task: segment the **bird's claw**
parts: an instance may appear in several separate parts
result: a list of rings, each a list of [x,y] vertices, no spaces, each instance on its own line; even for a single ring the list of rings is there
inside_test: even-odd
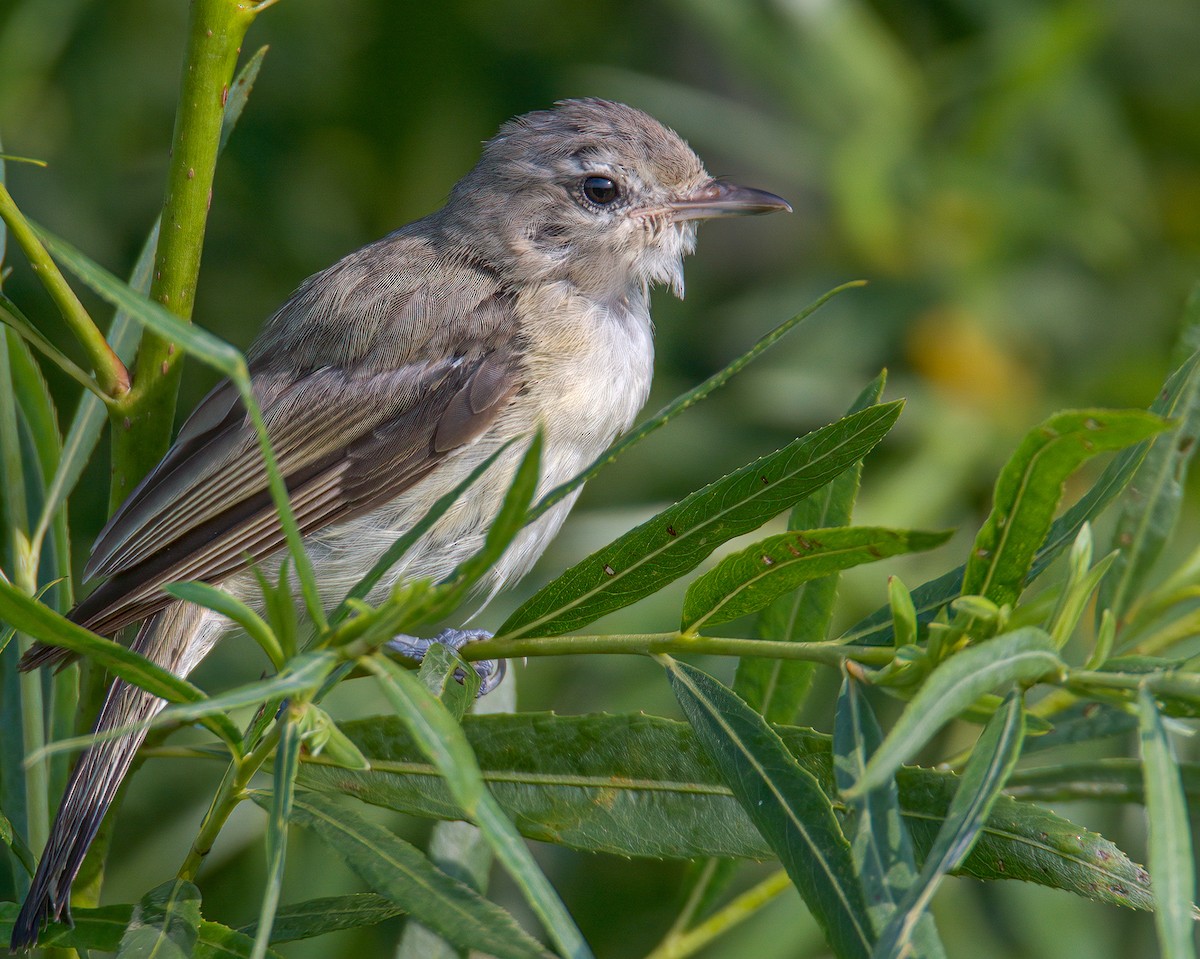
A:
[[[431,646],[435,644],[445,645],[456,652],[469,643],[492,638],[493,633],[483,630],[463,630],[447,628],[433,638],[423,638],[401,635],[394,638],[386,644],[389,648],[410,659],[421,661]],[[480,678],[479,697],[489,693],[499,685],[506,673],[506,660],[484,660],[469,664]],[[455,678],[461,683],[464,678],[461,669],[455,671]]]

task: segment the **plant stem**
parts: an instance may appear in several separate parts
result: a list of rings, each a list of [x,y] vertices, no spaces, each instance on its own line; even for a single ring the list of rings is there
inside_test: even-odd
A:
[[[681,959],[702,949],[716,938],[750,917],[772,900],[792,885],[785,871],[780,870],[737,897],[702,923],[687,933],[669,934],[645,959]]]
[[[469,661],[499,658],[514,658],[570,654],[633,653],[705,654],[743,657],[747,656],[801,660],[836,666],[848,659],[870,665],[885,665],[893,660],[894,650],[889,647],[839,645],[834,643],[806,643],[685,635],[679,632],[615,635],[573,635],[542,637],[525,637],[509,640],[502,637],[469,643],[460,650],[460,655]]]
[[[257,6],[238,0],[192,0],[165,198],[150,296],[186,321],[191,318],[217,156],[224,107],[245,33],[257,12]],[[181,366],[175,345],[148,330],[144,333],[135,364],[132,390],[113,412],[113,421],[125,428],[113,429],[113,502],[120,503],[132,488],[161,458],[168,446],[174,417]]]
[[[8,533],[12,583],[29,597],[36,594],[36,559],[30,553],[26,491],[18,433],[18,414],[9,358],[10,336],[14,341],[17,335],[9,330],[0,330],[0,456],[3,460],[2,506]],[[41,675],[22,672],[19,680],[22,747],[24,757],[41,756],[24,771],[26,823],[26,839],[31,849],[40,854],[48,837],[49,825],[49,761],[41,754],[45,743],[45,718]],[[19,632],[15,638],[22,653],[32,643]]]
[[[122,362],[116,355],[15,203],[4,185],[0,183],[0,216],[19,245],[43,286],[54,302],[62,317],[85,351],[94,370],[97,384],[104,397],[116,398],[128,393],[130,386],[129,374]]]
[[[189,852],[177,874],[179,879],[194,880],[199,869],[229,817],[237,806],[245,797],[246,788],[252,778],[269,756],[279,739],[280,728],[277,722],[265,734],[254,750],[241,759],[231,762]]]

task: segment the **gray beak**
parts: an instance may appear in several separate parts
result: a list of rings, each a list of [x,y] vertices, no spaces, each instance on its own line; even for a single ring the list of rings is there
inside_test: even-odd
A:
[[[781,211],[791,212],[792,208],[785,200],[768,192],[721,181],[711,180],[687,196],[667,204],[676,221],[731,216],[760,214]]]

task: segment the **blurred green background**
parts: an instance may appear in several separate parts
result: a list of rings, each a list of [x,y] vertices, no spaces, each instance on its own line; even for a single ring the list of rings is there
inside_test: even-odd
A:
[[[300,280],[353,249],[437,207],[503,119],[569,96],[605,96],[638,105],[680,131],[715,172],[786,196],[796,214],[706,226],[687,272],[687,300],[657,294],[658,372],[652,408],[706,376],[828,287],[861,276],[872,285],[838,298],[734,384],[624,458],[592,485],[524,592],[668,501],[840,414],[869,377],[888,366],[888,397],[910,401],[900,427],[867,464],[859,521],[963,528],[958,544],[978,526],[996,470],[1025,429],[1062,405],[1147,405],[1164,376],[1182,300],[1200,271],[1200,16],[1192,0],[928,0],[666,0],[391,2],[387,0],[282,0],[253,26],[247,48],[273,47],[218,173],[195,319],[242,347]],[[9,152],[46,159],[47,169],[10,164],[11,190],[27,213],[124,275],[160,205],[187,11],[183,0],[3,0],[0,4],[0,133]],[[936,914],[953,956],[1153,955],[1149,920],[1035,888],[955,882],[941,896]],[[542,847],[540,855],[601,957],[642,955],[670,925],[679,864],[633,863]],[[109,898],[134,897],[175,870],[220,770],[161,760],[140,772],[120,824]],[[532,663],[520,672],[522,708],[668,712],[673,708],[661,677],[649,662],[595,659]],[[202,877],[207,916],[236,925],[253,919],[262,871],[261,812],[248,806],[235,819]],[[779,903],[706,956],[820,956],[821,937],[794,898]],[[845,577],[843,620],[849,621],[880,604],[888,570],[914,585],[950,565],[946,552]],[[284,901],[358,888],[352,875],[299,832]],[[395,924],[284,949],[301,957],[388,955]],[[103,520],[107,464],[98,461],[72,504],[76,543],[85,547]],[[1139,812],[1075,806],[1061,811],[1110,834],[1140,857]],[[610,630],[669,629],[682,591],[676,589],[603,623]],[[26,269],[15,258],[7,292],[60,341],[68,341]],[[198,675],[201,683],[258,674],[256,651],[228,643]],[[206,369],[188,370],[181,408],[186,410],[212,382]],[[804,720],[827,726],[828,692],[819,685]],[[340,700],[343,714],[382,710],[351,688]],[[494,626],[515,598],[505,597],[477,619]],[[56,380],[65,420],[74,403],[72,389]]]

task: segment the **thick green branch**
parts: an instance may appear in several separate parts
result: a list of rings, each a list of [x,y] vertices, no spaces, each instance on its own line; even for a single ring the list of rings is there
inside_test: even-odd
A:
[[[96,382],[102,395],[109,399],[116,399],[129,392],[130,383],[128,371],[112,349],[13,200],[4,185],[0,183],[0,215],[44,287],[53,300],[61,315],[85,351],[95,373]]]
[[[258,9],[255,5],[237,0],[192,0],[183,69],[159,239],[150,296],[183,319],[191,319],[219,143],[222,119],[243,38]],[[175,344],[147,330],[143,337],[134,368],[132,391],[114,411],[112,502],[119,502],[165,453],[173,424],[180,373],[179,354]]]

